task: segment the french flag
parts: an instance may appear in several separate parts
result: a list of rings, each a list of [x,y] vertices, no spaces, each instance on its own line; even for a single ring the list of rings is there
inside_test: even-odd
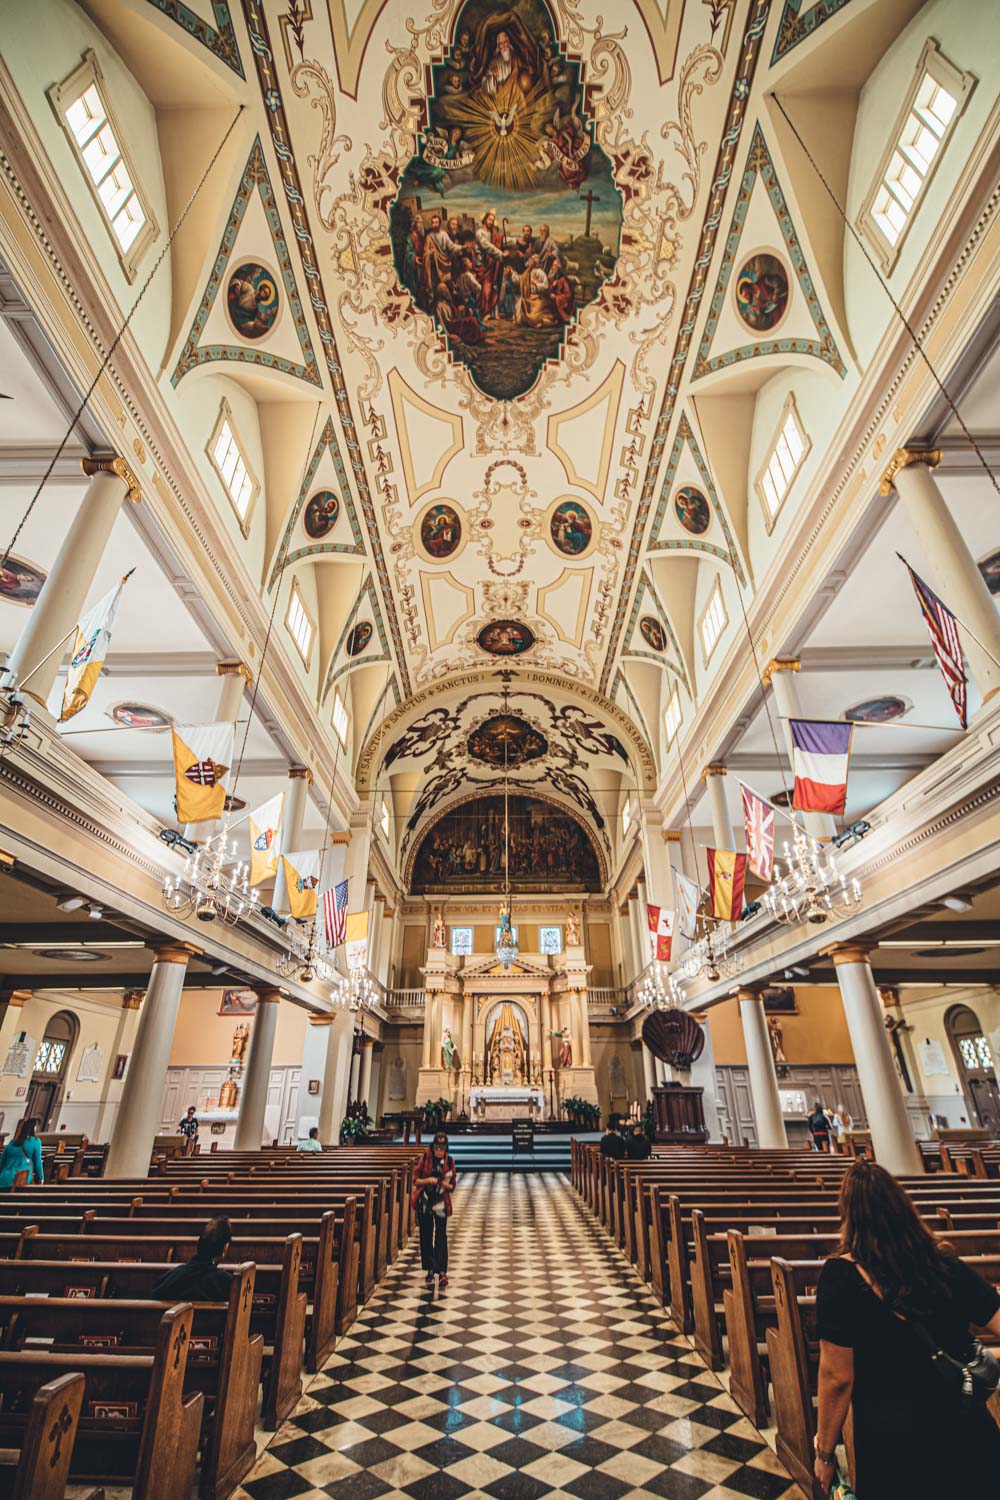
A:
[[[851,723],[792,719],[790,723],[793,745],[794,790],[793,807],[798,810],[822,812],[842,815],[845,809],[848,769],[853,727]]]

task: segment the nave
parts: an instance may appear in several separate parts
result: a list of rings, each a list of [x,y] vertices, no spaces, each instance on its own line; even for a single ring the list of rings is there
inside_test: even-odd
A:
[[[648,1493],[670,1500],[723,1500],[740,1495],[772,1500],[798,1495],[774,1456],[685,1338],[675,1333],[666,1312],[559,1174],[476,1174],[460,1179],[450,1229],[449,1285],[443,1294],[425,1291],[415,1239],[404,1251],[235,1497],[239,1500],[316,1500],[325,1495],[340,1500],[451,1500],[484,1494],[502,1500],[532,1500],[565,1495],[581,1500],[639,1500]]]

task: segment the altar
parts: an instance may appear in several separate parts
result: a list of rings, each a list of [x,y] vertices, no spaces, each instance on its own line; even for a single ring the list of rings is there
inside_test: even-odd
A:
[[[536,1110],[541,1115],[543,1103],[543,1092],[540,1087],[524,1086],[487,1085],[473,1087],[470,1091],[470,1114],[473,1119],[507,1121],[524,1116]]]

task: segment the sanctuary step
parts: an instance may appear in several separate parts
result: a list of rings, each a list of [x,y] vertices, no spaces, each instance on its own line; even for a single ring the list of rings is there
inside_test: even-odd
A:
[[[569,1172],[571,1164],[571,1139],[589,1142],[598,1142],[601,1134],[575,1132],[535,1134],[533,1153],[514,1153],[510,1130],[491,1134],[449,1135],[449,1149],[459,1172]]]

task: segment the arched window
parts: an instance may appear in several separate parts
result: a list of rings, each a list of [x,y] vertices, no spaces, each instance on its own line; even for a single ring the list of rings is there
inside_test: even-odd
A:
[[[80,1028],[78,1017],[70,1011],[60,1011],[51,1017],[36,1053],[24,1115],[37,1119],[40,1133],[53,1127],[62,1099],[70,1059]]]
[[[990,1128],[996,1134],[1000,1129],[1000,1094],[990,1045],[974,1012],[967,1005],[956,1005],[947,1012],[945,1022],[951,1042],[970,1115],[971,1125]]]

